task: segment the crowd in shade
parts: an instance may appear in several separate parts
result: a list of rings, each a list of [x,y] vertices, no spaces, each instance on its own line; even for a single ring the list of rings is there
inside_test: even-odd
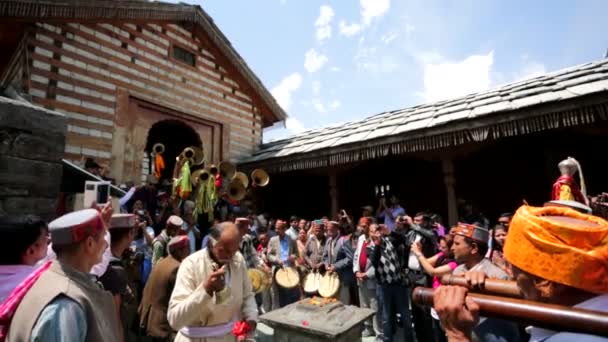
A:
[[[543,329],[493,317],[480,317],[481,307],[468,296],[473,288],[483,288],[485,283],[494,280],[514,281],[524,299],[596,311],[608,312],[608,222],[592,214],[586,204],[570,200],[548,202],[542,207],[522,206],[491,220],[470,204],[464,206],[457,225],[445,226],[440,216],[430,211],[408,213],[395,195],[379,198],[376,207],[365,206],[357,213],[340,212],[336,217],[306,218],[294,216],[287,219],[232,208],[206,226],[199,226],[192,202],[176,202],[153,182],[134,189],[117,209],[109,203],[64,215],[48,223],[32,215],[0,217],[0,341],[230,341],[254,338],[259,316],[320,293],[304,284],[309,277],[331,275],[339,279],[339,286],[333,294],[335,301],[373,310],[374,315],[365,321],[361,337],[374,337],[379,341],[608,341],[599,334]],[[290,269],[299,274],[300,286],[285,287],[277,280],[263,290],[249,278],[249,270],[258,269],[270,280],[281,270]],[[411,291],[417,287],[434,289],[432,307],[415,303]],[[464,278],[468,286],[447,285],[442,280],[448,276]]]

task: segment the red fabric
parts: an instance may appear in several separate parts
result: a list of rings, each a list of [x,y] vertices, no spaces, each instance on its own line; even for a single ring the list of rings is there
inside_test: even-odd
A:
[[[0,342],[5,341],[11,321],[17,308],[24,297],[31,288],[43,273],[50,267],[52,262],[48,261],[40,267],[34,271],[27,277],[16,287],[2,304],[0,307]]]
[[[98,214],[93,220],[82,223],[82,224],[70,227],[72,238],[73,243],[79,242],[83,240],[89,236],[93,236],[104,228],[104,223],[102,219],[101,214]]]
[[[233,329],[233,334],[237,339],[237,341],[243,341],[246,339],[247,335],[252,329],[248,322],[244,320],[235,323]]]
[[[368,257],[367,255],[367,251],[366,249],[368,245],[368,241],[364,241],[362,247],[361,254],[360,252],[359,262],[360,272],[365,272]]]
[[[574,197],[576,201],[586,205],[586,202],[578,184],[576,182],[572,176],[565,175],[558,178],[554,184],[552,193],[551,200],[560,200],[560,193],[562,185],[567,185],[569,186]]]

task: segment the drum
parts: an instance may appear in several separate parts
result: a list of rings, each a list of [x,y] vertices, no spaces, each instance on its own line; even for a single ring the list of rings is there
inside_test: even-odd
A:
[[[304,281],[303,288],[304,292],[310,295],[313,295],[317,293],[319,288],[319,285],[321,277],[317,270],[313,270],[305,276]]]
[[[277,270],[275,274],[275,280],[280,287],[287,289],[292,289],[298,286],[300,282],[300,277],[298,271],[293,267],[282,267]]]
[[[337,273],[333,272],[328,272],[320,279],[318,291],[321,296],[325,298],[335,297],[338,293],[340,286],[340,281]]]
[[[265,291],[270,288],[272,281],[271,277],[265,272],[259,269],[253,268],[248,269],[248,275],[250,279],[252,286],[253,291],[257,294]]]

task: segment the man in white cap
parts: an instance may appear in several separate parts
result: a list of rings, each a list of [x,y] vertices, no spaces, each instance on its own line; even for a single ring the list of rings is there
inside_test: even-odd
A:
[[[258,312],[251,285],[247,272],[247,267],[242,255],[238,253],[241,237],[239,231],[233,223],[225,222],[212,227],[209,234],[209,245],[197,252],[184,259],[178,271],[175,287],[172,293],[167,314],[168,321],[172,328],[178,331],[175,342],[207,342],[236,341],[236,337],[231,333],[236,322],[246,321],[251,328],[251,332],[255,331]]]
[[[167,245],[169,241],[172,237],[176,236],[178,231],[180,230],[184,222],[180,217],[176,215],[171,215],[168,219],[164,230],[154,239],[153,243],[153,247],[152,266],[154,266],[159,260],[167,255]]]
[[[101,214],[96,209],[86,209],[65,215],[49,224],[49,230],[57,260],[53,261],[49,269],[41,274],[24,296],[16,310],[11,323],[6,341],[10,342],[33,341],[120,341],[114,305],[111,294],[101,288],[88,273],[94,265],[100,262],[107,244],[104,238],[106,226]]]

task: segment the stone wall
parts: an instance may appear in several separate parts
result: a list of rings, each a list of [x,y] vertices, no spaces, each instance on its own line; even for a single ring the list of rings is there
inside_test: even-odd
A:
[[[62,178],[62,160],[65,147],[66,119],[63,115],[31,104],[0,97],[0,214],[36,214],[48,219],[53,218]]]

